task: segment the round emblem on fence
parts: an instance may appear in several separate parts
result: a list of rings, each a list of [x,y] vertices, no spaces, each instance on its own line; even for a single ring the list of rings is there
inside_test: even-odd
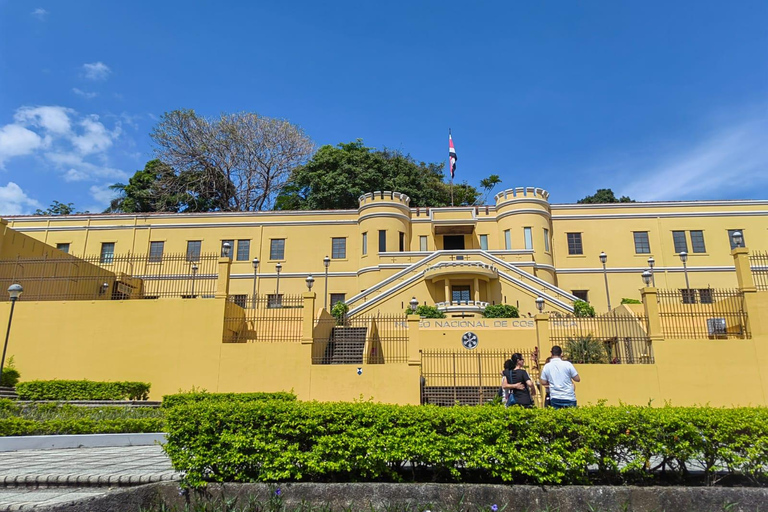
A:
[[[478,342],[478,338],[476,334],[472,332],[467,332],[462,335],[461,340],[462,344],[466,349],[470,350],[476,348]]]

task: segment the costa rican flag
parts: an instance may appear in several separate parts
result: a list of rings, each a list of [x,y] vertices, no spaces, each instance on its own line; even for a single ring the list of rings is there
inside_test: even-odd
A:
[[[450,132],[449,135],[449,153],[450,169],[451,179],[455,178],[454,177],[456,166],[457,157],[456,153]]]

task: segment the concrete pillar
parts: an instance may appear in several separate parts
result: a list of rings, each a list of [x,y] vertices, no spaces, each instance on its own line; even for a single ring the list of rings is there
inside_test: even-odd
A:
[[[229,294],[230,274],[231,262],[232,264],[231,258],[227,257],[220,257],[218,260],[218,271],[216,287],[215,298],[227,298]]]
[[[661,341],[664,339],[660,320],[658,297],[658,290],[654,287],[645,287],[640,290],[642,301],[647,319],[647,333],[652,342]]]
[[[302,339],[302,344],[307,344],[311,345],[313,342],[314,320],[314,315],[316,299],[316,292],[306,292],[302,294],[303,300]]]
[[[479,279],[474,277],[473,288],[474,299],[475,303],[476,303],[480,301],[479,285]]]
[[[449,303],[449,305],[451,300],[450,287],[450,280],[446,277],[444,281],[445,295],[445,301]]]
[[[551,350],[550,327],[549,321],[550,317],[549,313],[539,313],[534,316],[537,334],[537,344],[540,361],[537,362],[540,368],[544,366],[540,363],[550,354]]]
[[[734,259],[736,273],[739,289],[744,292],[749,292],[756,291],[753,276],[751,270],[749,258],[749,250],[743,247],[739,247],[732,250],[731,254]]]
[[[415,314],[407,315],[408,343],[407,347],[408,363],[409,366],[421,366],[420,356],[419,327],[420,317]]]

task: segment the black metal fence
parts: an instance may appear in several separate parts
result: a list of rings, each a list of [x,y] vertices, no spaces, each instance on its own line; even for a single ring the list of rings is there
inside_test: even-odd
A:
[[[281,295],[272,295],[264,296],[238,295],[230,295],[225,313],[225,342],[239,343],[254,342],[300,342],[302,338],[304,307],[302,295]]]
[[[213,297],[216,287],[218,254],[201,255],[191,262],[185,254],[147,255],[128,254],[124,255],[105,255],[77,257],[69,255],[54,257],[19,258],[11,260],[0,260],[0,289],[4,290],[14,283],[22,284],[24,291],[19,300],[34,301],[63,300],[106,300],[151,299],[163,297]],[[0,302],[9,300],[7,293],[0,293]]]
[[[574,363],[589,364],[654,364],[653,346],[647,332],[647,316],[619,315],[610,312],[607,316],[591,317],[561,316],[549,319],[551,345],[559,345],[563,349],[564,357]]]
[[[407,362],[408,350],[408,329],[406,317],[402,315],[358,316],[347,318],[340,324],[333,318],[320,319],[315,327],[312,356],[312,364],[383,364]]]
[[[534,383],[539,383],[538,353],[528,350],[477,350],[451,350],[421,350],[421,403],[443,406],[466,405],[481,405],[493,400],[498,394],[501,384],[504,363],[513,353],[518,352],[525,358],[528,373]]]
[[[768,252],[757,252],[750,255],[750,265],[755,285],[759,291],[768,291]]]
[[[744,304],[744,295],[737,289],[724,289],[703,288],[699,289],[664,289],[658,291],[660,318],[662,332],[665,338],[749,338],[750,334],[747,329],[747,314]]]

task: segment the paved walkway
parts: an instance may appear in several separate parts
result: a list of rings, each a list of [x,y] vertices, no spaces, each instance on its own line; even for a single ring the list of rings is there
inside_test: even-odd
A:
[[[110,488],[178,479],[178,475],[172,468],[170,462],[160,446],[137,446],[130,447],[86,448],[50,450],[27,450],[0,453],[0,510],[22,510],[55,504],[61,504],[109,492]]]

